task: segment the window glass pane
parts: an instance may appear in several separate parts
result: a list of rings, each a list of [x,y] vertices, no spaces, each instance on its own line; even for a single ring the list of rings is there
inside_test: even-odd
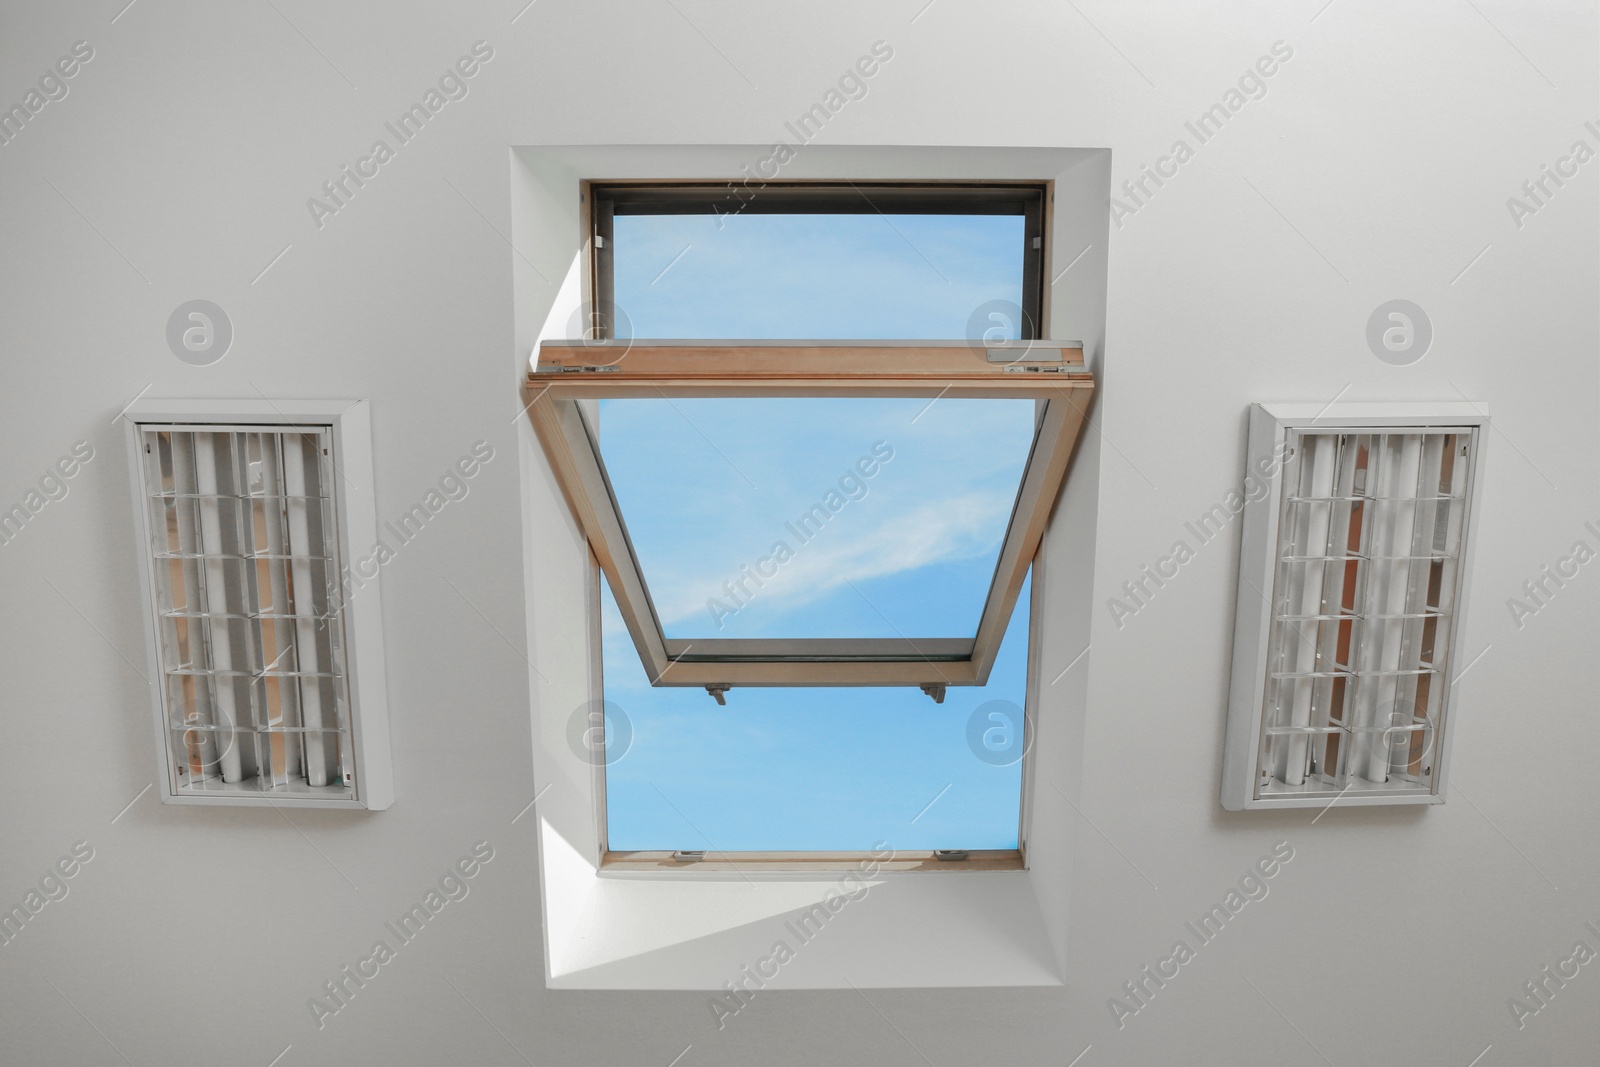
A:
[[[1020,399],[729,398],[604,400],[587,413],[665,637],[680,641],[763,638],[970,638],[976,631],[1032,443],[1036,404]],[[1016,849],[1030,617],[1025,586],[986,687],[951,687],[942,706],[914,687],[734,688],[721,708],[700,688],[650,687],[608,588],[602,594],[604,692],[609,714],[629,725],[608,733],[607,812],[610,850],[861,851],[882,843],[902,849]],[[987,303],[1023,304],[1026,222],[1021,215],[836,213],[630,214],[621,210],[611,219],[612,284],[620,335],[638,338],[944,340],[1020,336],[1015,313],[973,321]]]
[[[598,438],[611,483],[667,638],[961,638],[975,635],[1033,438],[1033,400],[924,398],[772,398],[632,399],[601,401]]]
[[[607,813],[610,850],[803,851],[867,850],[882,842],[898,850],[1016,848],[1021,794],[1022,720],[1028,647],[1029,585],[1025,583],[986,687],[951,687],[942,706],[913,688],[734,688],[721,708],[701,688],[650,688],[608,586],[602,588],[603,686],[610,715],[625,714],[632,731],[608,728]]]
[[[614,219],[614,300],[635,338],[780,339],[965,339],[973,311],[990,300],[1022,304],[1024,218],[1019,215],[888,215],[872,214],[730,214],[617,215]],[[1005,315],[995,323],[1017,338],[1017,324]]]

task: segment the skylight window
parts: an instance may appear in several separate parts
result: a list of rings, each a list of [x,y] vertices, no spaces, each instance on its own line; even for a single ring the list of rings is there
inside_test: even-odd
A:
[[[1030,568],[1077,439],[1092,384],[1076,342],[1044,341],[1041,314],[1046,186],[890,185],[773,185],[737,196],[724,186],[585,186],[593,255],[586,297],[598,309],[582,340],[544,342],[526,388],[527,413],[600,567],[601,672],[607,713],[629,718],[629,748],[606,752],[607,862],[673,866],[700,854],[848,854],[884,842],[946,862],[1021,862],[1020,805],[1030,688]],[[1013,738],[1015,759],[977,753],[971,739],[975,735]]]

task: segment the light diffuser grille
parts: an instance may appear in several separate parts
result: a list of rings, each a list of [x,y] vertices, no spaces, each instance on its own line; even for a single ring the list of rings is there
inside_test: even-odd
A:
[[[355,773],[339,582],[340,569],[331,426],[159,426],[145,425],[139,437],[158,625],[157,644],[166,718],[166,737],[175,794],[269,795],[336,800],[353,798]]]
[[[1290,431],[1284,472],[1257,794],[1330,790],[1430,791],[1450,665],[1450,640],[1460,568],[1471,432],[1352,432]]]

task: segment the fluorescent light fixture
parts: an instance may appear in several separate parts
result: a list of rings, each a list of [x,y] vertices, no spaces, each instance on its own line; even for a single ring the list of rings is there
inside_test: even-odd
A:
[[[1292,806],[1443,802],[1454,676],[1466,661],[1459,655],[1472,532],[1488,417],[1478,404],[1253,405],[1248,448],[1249,501],[1245,509],[1222,801],[1227,810]]]
[[[392,801],[379,590],[374,581],[353,592],[343,568],[354,547],[376,541],[369,417],[364,401],[138,401],[125,415],[129,443],[161,781],[166,802],[386,808]]]

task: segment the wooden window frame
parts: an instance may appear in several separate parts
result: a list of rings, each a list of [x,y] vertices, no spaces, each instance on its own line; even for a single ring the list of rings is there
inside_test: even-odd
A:
[[[920,686],[941,701],[944,687],[985,685],[1020,591],[1079,438],[1094,383],[1078,346],[1041,342],[1006,349],[1006,362],[993,362],[991,351],[962,342],[757,342],[664,341],[632,342],[621,355],[604,343],[546,340],[524,386],[525,409],[571,511],[600,563],[652,686]],[[1037,401],[1035,433],[977,631],[972,639],[738,639],[681,641],[665,637],[582,404],[601,399],[690,397],[895,397],[1029,399]]]
[[[1052,182],[1012,181],[877,181],[747,182],[585,180],[580,183],[581,224],[586,238],[583,307],[589,309],[581,340],[545,340],[524,385],[524,407],[574,517],[603,570],[651,685],[723,689],[745,686],[918,686],[941,702],[947,686],[984,686],[1076,446],[1094,385],[1078,342],[1045,342]],[[661,625],[584,408],[586,402],[618,398],[772,397],[962,397],[1036,400],[1035,433],[977,630],[971,638],[669,640]],[[918,341],[788,340],[645,340],[614,336],[612,223],[620,208],[625,213],[938,213],[1022,215],[1024,222],[1021,340],[991,346],[979,340]]]
[[[836,181],[740,182],[584,181],[580,187],[580,204],[588,254],[585,276],[585,307],[590,310],[586,337],[592,341],[615,341],[617,314],[614,298],[614,219],[617,214],[711,214],[721,216],[748,214],[925,214],[1014,215],[1024,217],[1020,340],[1037,339],[1046,336],[1048,241],[1053,182],[992,181]]]

